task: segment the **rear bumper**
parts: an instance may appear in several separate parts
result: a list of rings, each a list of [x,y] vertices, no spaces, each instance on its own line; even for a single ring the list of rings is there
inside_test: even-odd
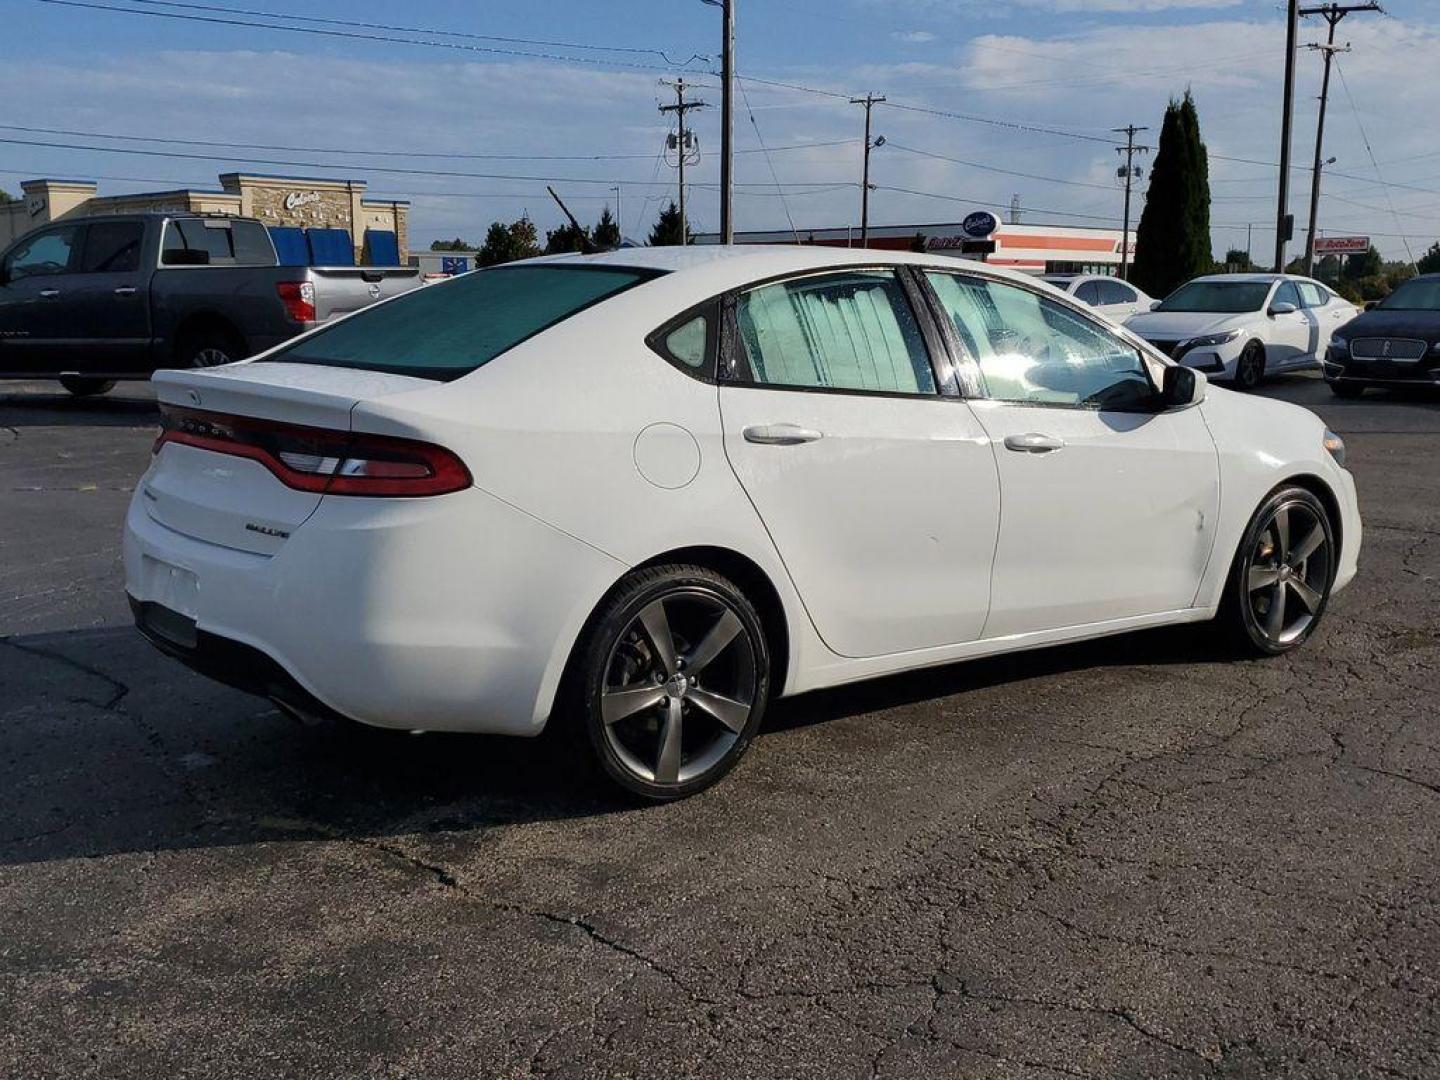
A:
[[[416,501],[328,497],[273,556],[243,552],[183,535],[151,518],[141,484],[127,517],[124,548],[126,587],[143,633],[162,650],[219,681],[283,701],[304,712],[330,711],[366,724],[389,728],[536,735],[548,717],[570,649],[590,611],[624,569],[619,562],[478,490]]]

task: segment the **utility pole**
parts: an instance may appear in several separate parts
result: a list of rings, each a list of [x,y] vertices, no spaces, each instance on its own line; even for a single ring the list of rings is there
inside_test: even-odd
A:
[[[721,244],[734,244],[733,197],[733,113],[735,66],[735,0],[723,0],[722,109],[721,162],[720,191]]]
[[[1130,231],[1132,188],[1133,181],[1141,175],[1141,170],[1132,164],[1136,153],[1148,153],[1151,147],[1142,145],[1137,146],[1134,141],[1135,135],[1149,129],[1131,124],[1123,128],[1111,129],[1115,133],[1123,133],[1127,135],[1127,141],[1125,147],[1116,147],[1117,152],[1124,155],[1125,163],[1119,171],[1125,183],[1122,247],[1121,280],[1128,280],[1131,252]]]
[[[621,208],[621,185],[613,185],[610,190],[614,191],[616,195],[616,209],[615,216],[617,228],[622,240],[624,239],[623,224],[623,220]]]
[[[1313,276],[1314,251],[1320,193],[1324,130],[1328,100],[1328,93],[1332,63],[1335,53],[1349,51],[1349,46],[1338,47],[1334,43],[1337,24],[1347,15],[1354,12],[1382,11],[1380,4],[1373,2],[1345,5],[1336,3],[1301,9],[1299,13],[1302,17],[1319,15],[1325,18],[1328,24],[1327,44],[1309,46],[1322,52],[1324,63],[1316,137],[1305,258],[1305,274]]]
[[[864,147],[862,179],[861,230],[861,248],[868,248],[868,201],[870,189],[869,174],[870,153],[873,146],[883,144],[883,136],[880,142],[872,143],[871,134],[871,117],[873,106],[886,101],[884,96],[877,97],[868,93],[865,97],[850,99],[851,104],[863,105],[865,110]]]
[[[690,133],[686,125],[685,114],[694,109],[707,107],[704,101],[686,102],[684,97],[687,87],[682,77],[672,84],[676,92],[677,100],[675,105],[663,105],[658,108],[663,113],[675,113],[677,117],[676,147],[677,151],[679,196],[678,203],[680,218],[680,245],[688,244],[688,232],[686,212],[685,173],[686,158],[690,144]]]
[[[722,48],[722,120],[720,186],[720,243],[734,244],[733,203],[733,115],[735,72],[734,54],[735,36],[735,0],[702,0],[703,3],[722,8],[723,31]]]
[[[1294,100],[1295,69],[1299,20],[1299,0],[1288,0],[1285,68],[1282,113],[1281,144],[1279,159],[1279,181],[1275,252],[1275,270],[1278,274],[1284,270],[1286,245],[1293,231],[1293,218],[1288,211],[1289,199],[1290,165]]]

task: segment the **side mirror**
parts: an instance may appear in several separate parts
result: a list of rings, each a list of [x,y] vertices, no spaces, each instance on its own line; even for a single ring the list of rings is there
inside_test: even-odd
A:
[[[1208,380],[1204,374],[1195,369],[1176,364],[1166,367],[1164,371],[1161,393],[1162,406],[1166,409],[1177,409],[1201,403],[1205,398]]]
[[[1268,312],[1271,317],[1295,313],[1297,310],[1296,306],[1292,303],[1284,301],[1279,301],[1271,305]]]
[[[1149,310],[1153,311],[1157,310],[1160,306],[1162,302],[1161,300],[1151,300],[1149,304]]]
[[[1362,310],[1367,312],[1373,310],[1380,304],[1380,300],[1370,300],[1364,302]],[[0,284],[4,284],[3,276],[0,276]],[[0,275],[3,275],[3,271],[0,271]]]

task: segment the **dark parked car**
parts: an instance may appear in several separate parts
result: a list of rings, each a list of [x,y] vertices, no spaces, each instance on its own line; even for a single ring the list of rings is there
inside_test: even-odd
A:
[[[1335,331],[1323,363],[1324,375],[1334,393],[1343,397],[1355,397],[1371,386],[1440,386],[1440,273],[1419,276],[1402,283],[1385,299]]]
[[[117,378],[147,377],[158,368],[208,366],[240,359],[272,347],[321,322],[422,284],[415,267],[281,267],[267,230],[259,221],[227,216],[147,213],[62,220],[33,231],[15,241],[0,257],[0,378],[57,378],[72,394],[92,394],[107,391]]]

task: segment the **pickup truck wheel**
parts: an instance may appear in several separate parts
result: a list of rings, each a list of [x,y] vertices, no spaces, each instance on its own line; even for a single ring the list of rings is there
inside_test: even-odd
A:
[[[63,388],[72,395],[78,397],[92,396],[106,393],[115,386],[115,381],[97,378],[91,378],[75,376],[64,376],[59,380]]]
[[[244,359],[249,354],[242,341],[234,334],[222,328],[202,330],[188,334],[183,338],[177,351],[179,366],[195,368],[207,368]]]

